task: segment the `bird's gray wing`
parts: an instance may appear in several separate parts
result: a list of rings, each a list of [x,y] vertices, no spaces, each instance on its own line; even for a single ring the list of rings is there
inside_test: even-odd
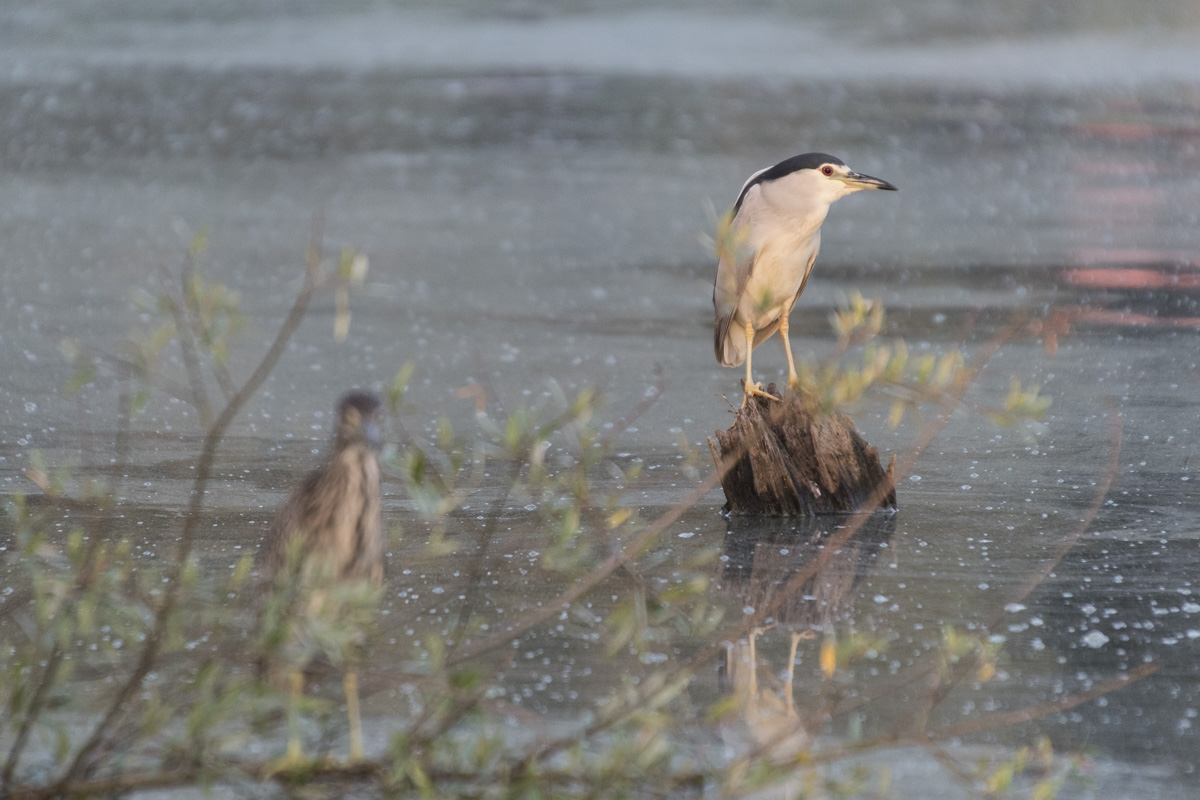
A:
[[[753,270],[753,252],[746,242],[744,236],[733,225],[733,220],[728,214],[719,226],[716,246],[718,258],[717,272],[714,284],[713,301],[715,318],[714,337],[714,348],[717,361],[724,364],[723,352],[725,339],[734,314]]]
[[[311,508],[312,498],[318,493],[322,478],[322,472],[317,470],[308,474],[304,479],[290,494],[287,500],[273,519],[265,540],[256,557],[256,565],[260,570],[264,579],[269,582],[275,580],[275,575],[288,566],[288,554],[293,541],[298,538],[305,543],[300,547],[307,548],[307,541],[310,534],[311,520],[314,516]]]
[[[808,260],[804,276],[793,300],[786,313],[789,313],[805,290],[808,281],[812,273],[813,269],[819,250],[819,239],[818,241],[818,247],[814,249]]]

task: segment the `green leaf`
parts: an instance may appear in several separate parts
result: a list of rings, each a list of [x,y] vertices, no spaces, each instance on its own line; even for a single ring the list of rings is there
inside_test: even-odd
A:
[[[206,250],[208,245],[209,237],[208,229],[202,226],[193,237],[189,246],[188,255],[194,259],[202,255]]]
[[[393,414],[398,413],[402,404],[405,392],[415,370],[415,362],[409,361],[404,364],[395,376],[387,394],[389,408]]]
[[[132,397],[130,403],[130,415],[135,416],[141,414],[144,410],[150,395],[149,389],[143,388],[136,392]]]
[[[410,758],[406,764],[405,771],[408,777],[423,797],[428,798],[435,797],[433,785],[420,761],[415,758]]]
[[[54,730],[55,736],[55,757],[56,763],[63,763],[71,751],[71,742],[69,734],[64,726],[55,726]]]

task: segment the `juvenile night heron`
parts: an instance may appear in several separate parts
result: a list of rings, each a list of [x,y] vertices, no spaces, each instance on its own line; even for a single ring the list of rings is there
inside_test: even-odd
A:
[[[897,190],[891,183],[852,171],[839,158],[823,153],[805,153],[790,158],[754,174],[745,182],[730,214],[724,220],[717,238],[718,266],[713,295],[715,318],[715,354],[720,365],[734,367],[746,362],[744,398],[754,394],[770,397],[751,377],[751,351],[779,330],[788,362],[789,386],[796,381],[796,371],[788,337],[788,316],[806,284],[820,248],[820,228],[833,201],[861,189]]]
[[[280,637],[288,631],[297,636],[289,621],[335,616],[339,611],[335,597],[341,589],[360,587],[375,591],[382,584],[384,543],[380,497],[380,469],[377,456],[381,443],[381,400],[372,392],[356,391],[343,396],[338,405],[332,447],[321,467],[312,473],[293,491],[274,519],[260,556],[267,588],[277,600],[266,607],[275,611],[277,625],[266,627]],[[361,719],[359,714],[356,670],[348,666],[343,678],[350,732],[350,760],[355,761],[363,758]],[[290,666],[289,746],[281,768],[297,765],[303,761],[295,720],[295,702],[304,685],[299,665]],[[330,621],[337,629],[339,620]],[[279,617],[288,621],[278,625]]]

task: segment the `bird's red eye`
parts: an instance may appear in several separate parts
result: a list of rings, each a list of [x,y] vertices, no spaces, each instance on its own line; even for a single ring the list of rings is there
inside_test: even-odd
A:
[[[821,172],[826,176],[831,176],[834,170],[831,165],[826,165],[821,168]]]

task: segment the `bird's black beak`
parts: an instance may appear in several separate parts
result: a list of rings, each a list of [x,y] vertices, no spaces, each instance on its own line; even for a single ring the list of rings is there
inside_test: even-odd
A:
[[[382,427],[378,421],[374,419],[369,418],[363,420],[361,426],[369,447],[374,450],[380,450],[383,443]]]
[[[897,187],[886,181],[867,175],[855,172],[851,172],[846,175],[841,177],[841,180],[850,186],[856,189],[876,189],[883,190],[898,191]]]

